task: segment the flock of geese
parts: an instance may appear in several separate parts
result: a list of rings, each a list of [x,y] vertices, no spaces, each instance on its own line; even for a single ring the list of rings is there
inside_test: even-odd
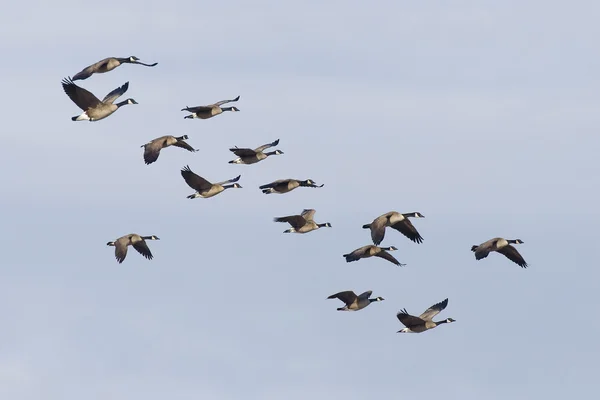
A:
[[[98,121],[108,117],[125,105],[138,104],[132,97],[115,104],[116,100],[128,91],[129,81],[110,92],[101,100],[87,90],[75,84],[74,81],[87,79],[94,74],[109,72],[123,64],[135,64],[153,67],[158,63],[148,64],[142,63],[137,57],[131,56],[126,58],[106,58],[85,68],[70,78],[63,79],[62,86],[65,93],[83,112],[76,116],[72,117],[72,121]],[[420,212],[402,213],[391,211],[378,216],[371,223],[363,225],[362,229],[369,229],[373,243],[354,250],[343,256],[348,263],[371,257],[377,257],[399,266],[404,266],[389,252],[398,250],[395,246],[380,247],[388,227],[397,231],[413,242],[419,244],[423,242],[423,238],[408,218],[424,218]],[[397,318],[405,327],[398,333],[420,333],[446,323],[456,322],[452,317],[433,322],[433,318],[447,307],[448,298],[431,306],[418,316],[411,315],[404,309],[397,313]],[[181,169],[181,176],[195,192],[186,197],[190,199],[213,197],[227,189],[242,188],[238,182],[242,175],[219,182],[213,183],[193,172],[188,165]],[[523,244],[521,239],[509,239],[495,237],[471,248],[476,260],[484,259],[492,252],[498,252],[524,269],[528,265],[513,244]],[[153,256],[146,241],[159,239],[156,235],[142,236],[132,232],[106,244],[115,247],[115,257],[118,263],[122,263],[126,258],[128,246],[131,246],[144,257],[151,260]],[[145,164],[151,164],[157,161],[162,149],[172,146],[179,147],[191,152],[199,151],[187,143],[188,135],[178,137],[167,135],[152,140],[144,145],[143,157]],[[315,209],[305,209],[298,215],[283,216],[274,218],[274,222],[287,223],[291,227],[283,232],[303,234],[325,227],[331,228],[330,222],[318,223],[314,221]],[[253,149],[233,147],[229,150],[238,157],[228,163],[250,165],[262,161],[271,156],[285,154],[280,150],[266,151],[279,145],[279,139]],[[358,295],[351,291],[344,291],[330,295],[328,299],[340,299],[345,305],[338,311],[359,311],[374,302],[384,301],[382,297],[371,298],[372,291],[370,290]],[[221,107],[226,104],[237,102],[240,96],[230,100],[224,100],[205,106],[186,107],[180,110],[190,112],[184,119],[209,119],[227,111],[236,112],[241,111],[235,106]],[[280,179],[258,187],[266,194],[285,194],[301,187],[321,188],[324,184],[318,185],[311,179]]]

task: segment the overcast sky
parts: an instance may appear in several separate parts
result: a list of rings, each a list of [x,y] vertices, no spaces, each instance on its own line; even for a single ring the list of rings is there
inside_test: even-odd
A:
[[[597,2],[515,1],[303,1],[293,5],[277,1],[166,2],[162,1],[14,2],[0,14],[2,88],[0,234],[4,258],[0,272],[0,399],[47,400],[347,399],[454,398],[466,400],[579,398],[597,391],[600,322],[595,313],[600,275],[596,261],[599,189],[600,56]],[[129,81],[127,94],[140,104],[125,106],[108,118],[94,123],[70,121],[82,112],[63,92],[60,80],[103,58],[133,56],[157,67],[126,65],[77,83],[100,97]],[[405,268],[374,258],[346,264],[341,255],[372,242],[361,226],[388,211],[421,212],[426,218],[413,221],[425,241],[417,245],[395,231],[388,231],[382,245],[399,248],[394,254]],[[420,334],[401,334],[396,312],[403,308],[416,315],[447,297],[450,302],[438,319],[453,317],[457,322]],[[183,180],[179,170],[186,165],[208,180],[221,181],[241,175],[242,189],[230,190],[210,199],[185,199],[194,192]],[[524,270],[498,253],[476,262],[470,247],[497,236],[525,241],[517,247],[530,266]],[[162,238],[149,244],[155,258],[150,262],[131,249],[121,266],[106,243],[131,232]],[[284,154],[250,166],[228,164],[231,146],[254,147],[276,140]],[[186,135],[198,154],[175,148],[164,149],[156,163],[145,166],[140,145],[165,134]],[[296,214],[306,208],[316,208],[315,220],[333,226],[303,235],[282,234],[289,226],[272,222],[273,217]],[[239,113],[227,113],[208,120],[186,120],[181,108],[238,97]],[[335,311],[343,304],[326,296],[343,290],[370,291],[386,300],[355,313]],[[284,195],[263,195],[257,186],[282,178],[314,179],[323,189],[301,188]]]

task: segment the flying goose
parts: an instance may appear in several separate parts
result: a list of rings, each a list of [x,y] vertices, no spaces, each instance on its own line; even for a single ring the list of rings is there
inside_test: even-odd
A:
[[[189,144],[184,141],[188,139],[187,135],[176,137],[170,135],[166,135],[152,140],[146,144],[140,147],[144,147],[144,153],[143,155],[145,163],[148,165],[154,162],[158,159],[161,149],[171,146],[179,147],[187,150],[191,152],[195,152],[199,150],[193,148]]]
[[[263,160],[272,155],[280,155],[285,153],[279,150],[264,153],[263,151],[271,147],[277,146],[279,142],[279,138],[277,140],[271,143],[263,145],[253,150],[248,148],[238,148],[238,146],[228,149],[235,154],[238,158],[228,162],[231,164],[253,164]]]
[[[528,265],[518,251],[510,244],[523,244],[524,242],[519,239],[509,240],[498,237],[489,240],[479,245],[473,245],[471,249],[475,254],[476,261],[487,257],[490,252],[495,251],[504,255],[509,259],[523,268],[527,268]]]
[[[362,258],[368,258],[374,256],[382,258],[391,262],[396,265],[400,266],[404,266],[407,264],[402,264],[390,254],[387,252],[398,250],[395,246],[385,247],[380,247],[373,245],[367,245],[362,247],[355,250],[348,254],[344,254],[343,257],[345,257],[347,262],[357,261]]]
[[[193,194],[186,197],[189,199],[193,199],[198,197],[207,198],[212,197],[220,193],[226,189],[233,188],[242,188],[239,184],[235,183],[240,179],[241,175],[237,176],[236,178],[216,183],[212,183],[192,172],[188,165],[181,170],[181,175],[190,187],[197,191]],[[234,183],[231,185],[226,185],[226,183]]]
[[[396,333],[420,333],[430,329],[432,329],[441,324],[456,322],[451,317],[444,320],[435,322],[431,320],[444,309],[445,309],[448,303],[448,299],[447,299],[430,307],[422,314],[419,317],[413,316],[407,313],[406,308],[397,313],[397,317],[401,323],[407,326]]]
[[[125,58],[109,57],[90,65],[79,72],[73,76],[72,80],[84,80],[88,78],[95,73],[105,73],[110,71],[125,63],[136,64],[142,65],[150,67],[154,67],[158,63],[147,64],[139,62],[139,58],[133,56]]]
[[[357,311],[362,309],[368,306],[373,302],[383,301],[385,299],[381,297],[369,298],[373,291],[369,290],[357,296],[353,291],[345,291],[334,294],[327,297],[327,299],[332,299],[337,298],[345,303],[345,307],[337,308],[338,311]]]
[[[194,119],[192,118],[207,119],[213,117],[220,114],[225,111],[229,111],[236,112],[241,111],[235,107],[221,107],[221,105],[232,102],[237,102],[241,96],[237,96],[235,99],[229,100],[223,100],[213,104],[204,106],[186,107],[180,111],[187,111],[193,114],[185,116],[184,119]]]
[[[127,248],[130,244],[139,253],[149,260],[153,259],[153,255],[147,245],[146,240],[161,240],[154,235],[150,236],[143,236],[133,233],[121,237],[114,241],[108,242],[107,245],[115,247],[115,257],[118,263],[122,263],[126,257],[127,253]]]
[[[282,179],[263,185],[259,187],[263,193],[268,194],[273,193],[280,194],[287,193],[299,187],[308,187],[319,188],[324,186],[324,184],[319,185],[321,186],[316,185],[314,181],[310,179],[304,180],[305,181],[294,179]]]
[[[311,209],[304,209],[300,215],[294,215],[274,218],[274,222],[287,222],[293,227],[283,232],[286,233],[297,233],[301,234],[309,232],[318,229],[322,227],[331,227],[331,223],[319,223],[314,222],[313,217],[316,211],[317,210]]]
[[[363,225],[363,229],[371,229],[371,236],[374,244],[378,245],[383,241],[385,234],[385,228],[390,227],[398,231],[415,243],[422,243],[423,239],[411,222],[408,218],[410,217],[419,218],[425,218],[420,212],[403,213],[399,213],[395,211],[391,211],[376,218],[369,224]]]
[[[91,121],[97,121],[105,118],[109,116],[122,106],[128,104],[138,104],[134,99],[130,98],[117,104],[113,104],[114,101],[125,93],[128,89],[129,82],[107,94],[101,102],[97,97],[87,90],[76,85],[69,77],[68,79],[63,79],[62,84],[64,91],[75,104],[84,111],[81,115],[72,117],[72,121],[80,121],[84,120]]]

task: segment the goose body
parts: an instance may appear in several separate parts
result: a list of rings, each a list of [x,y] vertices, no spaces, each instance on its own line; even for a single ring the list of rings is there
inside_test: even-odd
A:
[[[397,313],[397,317],[399,320],[405,327],[396,333],[420,333],[435,328],[441,324],[455,322],[451,317],[444,320],[435,322],[431,319],[445,309],[448,303],[448,299],[447,299],[430,307],[418,317],[411,315],[404,309]]]
[[[63,89],[68,96],[77,106],[83,110],[82,115],[71,117],[72,121],[80,121],[84,120],[91,121],[99,121],[111,115],[122,106],[128,104],[138,104],[135,100],[131,98],[114,105],[114,101],[125,93],[128,89],[129,82],[127,82],[119,88],[115,89],[106,95],[103,100],[99,100],[95,95],[83,88],[78,86],[69,79],[63,79],[62,83]]]
[[[373,245],[366,245],[355,250],[350,253],[342,255],[346,258],[346,262],[350,262],[357,261],[364,258],[369,258],[374,256],[379,257],[386,260],[391,262],[396,265],[400,266],[404,266],[406,264],[402,264],[387,251],[396,251],[398,249],[394,246],[386,247],[380,247]]]
[[[308,187],[319,188],[324,186],[323,184],[318,187],[312,179],[303,180],[291,179],[281,179],[261,186],[259,187],[263,193],[268,194],[272,193],[281,194],[287,193],[299,187]]]
[[[232,102],[237,102],[241,96],[237,96],[235,99],[229,100],[223,100],[216,103],[204,106],[188,107],[181,110],[190,112],[191,114],[184,117],[184,119],[206,119],[211,118],[217,115],[221,114],[226,111],[239,112],[240,110],[235,107],[220,107],[223,105]]]
[[[285,222],[289,223],[292,227],[283,233],[297,233],[301,234],[305,233],[324,227],[331,227],[331,223],[323,223],[319,224],[314,221],[313,218],[316,211],[313,209],[306,209],[299,215],[294,215],[274,218],[275,222]]]
[[[118,263],[122,263],[126,257],[128,246],[132,246],[136,251],[149,260],[153,259],[153,255],[147,245],[146,240],[160,240],[159,238],[153,235],[149,236],[141,236],[138,234],[132,233],[107,243],[108,246],[115,246],[115,257]]]
[[[422,243],[423,239],[419,233],[408,218],[410,217],[417,218],[425,218],[422,214],[418,212],[405,213],[403,214],[395,211],[391,211],[376,218],[369,224],[362,225],[364,229],[370,229],[373,242],[375,245],[379,245],[384,239],[386,227],[390,227],[398,231],[415,243]]]
[[[179,137],[175,137],[170,135],[166,135],[152,140],[146,144],[140,147],[144,147],[144,152],[143,156],[144,160],[147,165],[157,161],[158,158],[162,149],[170,146],[174,146],[182,148],[192,152],[199,151],[189,145],[185,140],[187,140],[189,136],[185,135]]]
[[[119,66],[126,63],[133,64],[137,64],[152,67],[158,64],[157,63],[147,64],[140,62],[138,57],[133,56],[123,58],[113,57],[106,58],[88,66],[73,76],[72,80],[84,80],[88,78],[92,75],[96,73],[105,73],[113,70]]]
[[[344,291],[331,295],[326,299],[332,299],[336,298],[340,300],[345,303],[344,307],[337,308],[338,311],[357,311],[362,309],[374,302],[384,301],[383,297],[369,298],[373,291],[369,290],[357,296],[353,291]]]
[[[194,194],[187,196],[188,199],[193,199],[198,197],[207,198],[213,197],[227,189],[234,188],[242,188],[238,183],[234,183],[240,179],[241,175],[240,175],[235,178],[216,183],[212,183],[192,172],[188,165],[181,170],[181,174],[185,181],[191,188],[197,190]],[[227,184],[232,183],[234,184]]]
[[[523,268],[527,268],[528,265],[518,251],[512,244],[523,244],[524,242],[519,239],[505,239],[500,237],[496,237],[480,244],[481,245],[473,245],[471,249],[475,254],[476,261],[487,257],[489,253],[494,251],[504,255],[507,258]]]
[[[272,155],[276,155],[285,154],[281,151],[277,150],[270,152],[263,152],[268,148],[273,147],[278,145],[279,139],[275,141],[261,146],[255,149],[233,147],[233,148],[228,149],[232,152],[239,158],[229,161],[230,164],[243,164],[247,165],[256,163],[263,160]]]

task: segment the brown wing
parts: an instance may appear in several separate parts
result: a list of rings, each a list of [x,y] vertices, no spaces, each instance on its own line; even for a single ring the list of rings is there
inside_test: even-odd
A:
[[[383,240],[385,235],[385,231],[387,218],[383,217],[378,217],[371,223],[369,227],[371,232],[371,236],[372,240],[375,245],[379,245]]]
[[[275,223],[276,222],[286,222],[296,229],[299,229],[306,224],[306,222],[305,218],[300,215],[294,215],[292,216],[287,216],[274,218]]]
[[[241,157],[251,157],[256,155],[256,153],[254,150],[247,148],[239,148],[235,147],[237,148],[230,148],[229,150],[233,152],[236,156]]]
[[[103,65],[108,63],[111,58],[106,58],[89,66],[85,68],[84,69],[73,76],[73,81],[78,80],[84,80],[88,78],[93,74],[101,69]]]
[[[408,312],[404,309],[397,313],[397,317],[401,323],[405,325],[408,328],[421,325],[425,323],[426,322],[417,317],[411,315],[407,313]]]
[[[145,146],[144,155],[143,155],[145,163],[145,164],[149,165],[157,160],[160,154],[160,151],[162,147],[159,143],[153,141]]]
[[[196,113],[202,111],[209,111],[213,108],[209,106],[197,106],[195,107],[187,107],[181,110],[182,111],[187,111],[192,113]]]
[[[196,152],[197,150],[195,149],[186,142],[184,141],[177,141],[177,142],[172,144],[172,146],[174,146],[182,148],[187,150],[191,152]]]
[[[189,186],[194,189],[198,191],[208,190],[212,187],[212,183],[192,172],[188,165],[181,170],[181,174],[184,179]]]
[[[357,297],[355,293],[352,291],[344,291],[328,296],[328,299],[338,298],[340,300],[349,305],[353,303]]]
[[[419,318],[425,321],[430,320],[438,314],[443,310],[445,309],[448,303],[448,299],[445,299],[445,300],[434,305],[430,307],[424,312],[419,316]]]
[[[376,256],[382,258],[391,262],[396,265],[401,265],[401,263],[391,255],[391,254],[384,250],[383,250],[376,254]]]
[[[400,232],[412,241],[416,243],[422,243],[423,239],[414,226],[410,220],[406,216],[403,220],[391,225],[391,229],[392,228]]]
[[[101,103],[101,101],[93,94],[87,90],[76,85],[71,79],[65,78],[62,82],[62,86],[64,91],[75,104],[84,111]]]
[[[527,268],[528,265],[520,254],[517,250],[516,248],[511,245],[507,245],[507,246],[501,248],[496,251],[504,255],[509,259],[517,264],[523,268]]]
[[[153,256],[145,241],[144,240],[133,243],[132,245],[134,248],[136,250],[142,255],[146,258],[150,260],[154,257]]]
[[[127,82],[120,87],[113,90],[106,95],[102,101],[104,103],[111,104],[118,98],[124,94],[128,89],[129,82]]]

